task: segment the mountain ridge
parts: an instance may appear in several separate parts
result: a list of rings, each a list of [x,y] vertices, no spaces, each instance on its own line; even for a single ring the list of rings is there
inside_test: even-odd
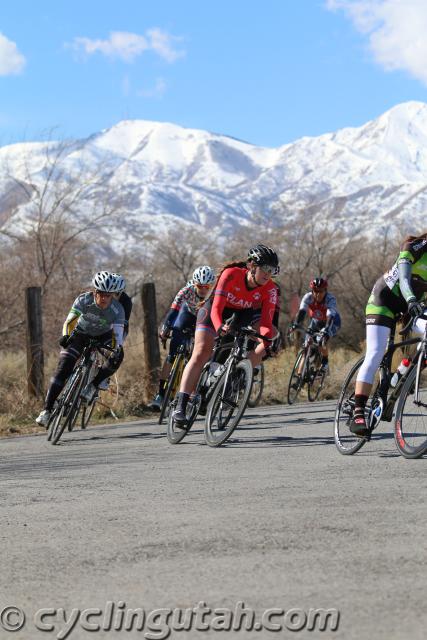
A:
[[[119,224],[112,230],[114,248],[121,251],[124,245],[136,245],[144,233],[157,234],[175,224],[215,227],[221,232],[236,232],[258,215],[274,213],[278,219],[288,220],[302,212],[316,210],[316,215],[343,226],[353,233],[369,225],[373,232],[388,225],[420,227],[422,214],[427,204],[427,104],[413,101],[397,105],[360,127],[348,127],[316,137],[304,137],[278,147],[260,147],[229,136],[167,123],[141,120],[125,120],[83,139],[74,141],[61,161],[61,180],[72,180],[79,163],[95,171],[102,167],[104,186],[120,200],[122,209]],[[11,209],[10,184],[24,178],[37,188],[46,179],[46,152],[48,143],[32,142],[0,147],[0,219],[3,230],[10,231],[19,226],[31,224],[28,214],[31,202],[21,201]]]

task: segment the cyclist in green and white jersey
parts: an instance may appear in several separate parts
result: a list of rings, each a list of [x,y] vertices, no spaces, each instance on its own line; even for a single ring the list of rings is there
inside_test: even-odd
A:
[[[357,435],[363,437],[368,433],[365,417],[365,408],[372,386],[375,374],[385,353],[391,329],[394,325],[399,314],[407,312],[416,320],[423,312],[423,307],[421,303],[427,292],[427,232],[419,236],[409,236],[404,242],[398,257],[393,267],[379,278],[373,288],[366,309],[366,355],[357,377],[355,391],[355,408],[350,430]],[[420,333],[424,331],[425,321],[417,320],[413,329]]]
[[[123,306],[112,296],[120,290],[118,279],[118,274],[112,274],[106,271],[102,271],[95,274],[92,280],[93,290],[82,294],[75,300],[63,326],[63,334],[59,342],[62,347],[57,368],[51,380],[45,401],[44,408],[36,419],[37,424],[47,427],[55,401],[73,370],[84,348],[90,340],[96,338],[100,345],[114,346],[114,350],[105,365],[101,367],[93,380],[82,390],[81,395],[86,402],[90,402],[101,383],[118,369],[123,359],[123,339],[125,319],[125,312]]]

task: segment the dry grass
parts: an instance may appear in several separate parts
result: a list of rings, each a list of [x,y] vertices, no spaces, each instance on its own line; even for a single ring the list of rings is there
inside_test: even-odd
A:
[[[292,347],[281,352],[277,358],[267,360],[265,364],[266,370],[265,386],[262,401],[266,404],[287,403],[287,390],[290,377],[296,358],[296,352]],[[335,350],[331,350],[329,357],[330,369],[330,374],[326,379],[324,387],[321,392],[319,400],[333,399],[337,398],[344,379],[353,364],[360,358],[360,354],[344,349],[339,349]],[[300,401],[307,401],[307,395],[304,387],[299,398]]]
[[[135,331],[130,335],[125,347],[125,359],[118,373],[118,393],[114,384],[110,385],[110,392],[101,394],[101,403],[97,404],[91,422],[109,422],[114,420],[113,414],[122,420],[130,420],[145,416],[151,415],[145,407],[150,398],[147,394],[145,378],[142,332]],[[26,356],[24,351],[15,353],[2,353],[0,359],[0,436],[6,436],[43,431],[34,421],[42,405],[42,401],[27,398]],[[286,403],[288,382],[295,359],[295,351],[290,347],[276,358],[266,361],[266,382],[262,400],[264,404]],[[331,371],[321,395],[321,399],[328,399],[337,397],[342,382],[351,365],[358,359],[359,355],[343,349],[337,349],[330,353],[330,367]],[[49,357],[45,367],[46,385],[56,366],[58,352],[54,352]],[[304,390],[300,401],[307,401]]]

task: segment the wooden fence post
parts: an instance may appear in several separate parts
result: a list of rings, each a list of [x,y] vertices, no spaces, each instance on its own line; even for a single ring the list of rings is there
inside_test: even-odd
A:
[[[26,287],[26,306],[27,350],[27,369],[28,391],[30,396],[42,397],[44,393],[44,365],[43,342],[42,317],[41,287]]]
[[[146,400],[153,395],[156,391],[160,366],[160,354],[158,334],[157,312],[155,286],[153,282],[143,283],[141,292],[143,313],[143,326],[144,346],[146,370],[145,383],[146,381]]]

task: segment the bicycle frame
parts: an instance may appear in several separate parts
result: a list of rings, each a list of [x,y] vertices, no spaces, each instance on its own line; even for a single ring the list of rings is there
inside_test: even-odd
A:
[[[301,332],[305,332],[304,340],[303,344],[301,348],[298,352],[297,356],[298,358],[301,351],[303,352],[304,364],[300,375],[303,382],[307,382],[307,371],[310,358],[312,356],[312,352],[318,353],[320,356],[320,346],[315,340],[315,336],[321,333],[309,327],[306,328],[302,325],[297,325],[296,329]]]

